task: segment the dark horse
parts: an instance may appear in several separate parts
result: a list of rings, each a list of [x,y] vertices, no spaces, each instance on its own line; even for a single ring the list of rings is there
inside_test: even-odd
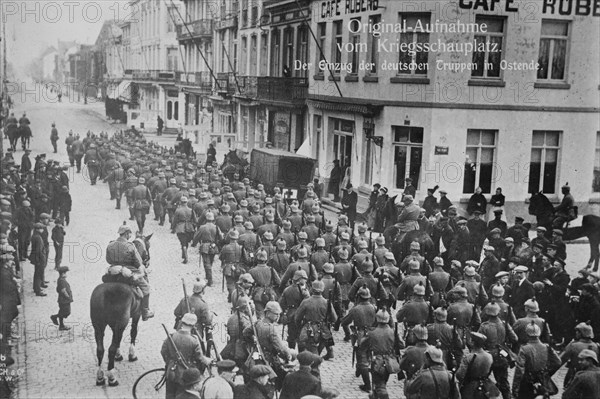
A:
[[[97,286],[92,293],[90,300],[90,315],[95,334],[97,350],[98,368],[96,380],[96,385],[104,385],[106,381],[102,367],[105,349],[104,344],[104,336],[107,325],[112,329],[112,340],[108,352],[108,378],[109,386],[115,386],[119,384],[117,377],[113,373],[115,359],[119,361],[123,359],[119,351],[120,344],[125,330],[131,318],[132,322],[130,336],[129,361],[136,361],[135,348],[139,320],[141,316],[141,300],[129,284],[115,282],[113,283],[104,283]],[[144,249],[149,260],[149,242],[151,235],[144,238]],[[141,242],[133,242],[136,247],[140,246]]]
[[[240,179],[246,178],[246,170],[248,165],[249,165],[248,161],[238,156],[237,151],[235,150],[230,150],[228,154],[225,155],[223,163],[220,168],[222,171],[224,176],[228,178],[231,181],[233,181],[235,173],[239,173]]]
[[[19,129],[17,125],[15,124],[10,124],[5,127],[5,133],[9,140],[11,148],[15,151],[16,151],[16,149],[19,137]]]
[[[563,229],[563,239],[566,241],[574,240],[585,236],[588,238],[590,246],[590,258],[587,266],[591,267],[593,263],[593,270],[597,272],[600,262],[600,216],[589,214],[583,217],[581,226],[567,228]],[[551,234],[552,228],[552,224],[554,217],[554,207],[548,198],[543,193],[539,192],[531,195],[529,209],[529,214],[536,216],[537,220],[539,226],[544,226],[547,230],[547,234]]]

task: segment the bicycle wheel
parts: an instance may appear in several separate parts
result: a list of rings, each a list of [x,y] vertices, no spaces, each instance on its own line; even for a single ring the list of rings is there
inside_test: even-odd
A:
[[[163,399],[165,395],[166,386],[165,388],[166,378],[165,368],[157,368],[145,372],[137,378],[132,388],[132,394],[134,399],[158,398]]]

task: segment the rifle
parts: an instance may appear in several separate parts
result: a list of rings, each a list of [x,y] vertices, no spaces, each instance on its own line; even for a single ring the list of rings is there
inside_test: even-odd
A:
[[[211,345],[215,352],[215,355],[217,359],[217,361],[221,361],[222,359],[213,337],[212,326],[205,326],[205,333],[207,344],[207,349],[206,356],[210,357],[210,346],[211,348]]]
[[[339,244],[339,225],[338,223],[336,230],[336,243],[335,241],[336,248]]]
[[[163,324],[161,324],[164,330],[167,335],[167,337],[174,350],[177,357],[176,362],[183,366],[185,369],[189,369],[189,367],[182,356],[174,342],[166,327],[163,322]]]
[[[453,340],[452,344],[454,347],[458,341],[458,335],[456,322],[457,318],[453,318],[452,341]],[[450,350],[450,355],[452,363],[451,370],[456,370],[458,365],[456,363],[456,358],[455,354],[453,350]]]
[[[253,319],[252,313],[252,309],[249,302],[248,302],[247,306],[248,308],[250,321],[253,329],[255,343],[260,356],[265,362],[266,360],[262,348],[259,341],[255,323]]]
[[[191,314],[192,310],[190,306],[189,299],[187,293],[185,282],[184,278],[181,279],[184,294],[185,302],[186,302],[187,312]]]
[[[321,222],[320,231],[321,233],[325,231],[326,222],[324,212],[322,212],[324,211],[320,212],[321,218]]]
[[[369,229],[370,230],[369,235],[369,243],[368,250],[369,252],[373,252],[374,249],[372,237],[372,231],[373,230]]]
[[[335,263],[335,261],[333,257],[333,253],[332,248],[333,250],[333,245],[330,245],[329,250],[329,261],[331,261],[334,265]]]

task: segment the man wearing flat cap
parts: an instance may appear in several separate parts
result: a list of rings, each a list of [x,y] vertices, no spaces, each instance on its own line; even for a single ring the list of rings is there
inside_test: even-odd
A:
[[[508,301],[509,305],[512,307],[516,317],[521,318],[525,316],[526,312],[524,306],[525,301],[533,297],[535,293],[532,283],[528,280],[527,276],[529,271],[527,267],[519,264],[513,271],[513,281],[511,287],[511,295]]]
[[[59,325],[59,330],[64,331],[69,330],[70,326],[65,326],[63,321],[71,314],[71,303],[74,302],[70,285],[66,279],[69,268],[65,266],[61,266],[57,268],[59,275],[56,290],[58,294],[58,300],[59,310],[57,314],[49,316],[55,325]]]
[[[191,368],[184,370],[182,375],[181,382],[181,389],[179,393],[178,392],[174,399],[197,399],[203,397],[199,395],[200,389],[204,386],[203,381],[205,381],[202,373],[195,367],[191,367]],[[232,391],[229,397],[230,399],[233,395]]]
[[[502,220],[502,216],[503,212],[501,209],[498,209],[493,211],[494,215],[494,219],[490,220],[488,223],[488,232],[490,232],[494,229],[498,228],[500,231],[500,236],[503,237],[506,235],[507,227],[507,223]]]
[[[578,367],[579,371],[574,377],[570,384],[566,387],[562,397],[564,399],[596,398],[600,397],[600,371],[597,352],[587,349],[583,349],[578,355]]]
[[[300,365],[298,370],[287,375],[284,379],[280,395],[283,398],[296,399],[300,399],[307,395],[321,395],[321,380],[311,373],[311,366],[316,362],[320,360],[319,356],[309,351],[304,351],[298,354],[297,359]]]
[[[273,399],[274,395],[274,390],[272,386],[268,384],[270,377],[273,373],[273,369],[267,365],[253,365],[249,371],[249,376],[250,380],[246,383],[241,385],[236,385],[234,388],[234,399]]]
[[[206,398],[217,399],[233,399],[233,390],[235,386],[234,382],[236,365],[235,361],[229,360],[221,360],[216,362],[217,374],[207,378],[203,383],[199,391],[202,399]]]
[[[29,259],[34,266],[33,289],[37,296],[44,296],[48,295],[41,289],[47,287],[47,286],[44,280],[44,272],[47,262],[47,253],[42,235],[44,229],[44,225],[38,222],[33,225],[33,233],[31,239],[31,252]]]

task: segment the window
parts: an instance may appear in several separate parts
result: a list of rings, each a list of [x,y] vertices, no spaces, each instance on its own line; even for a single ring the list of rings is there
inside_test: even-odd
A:
[[[370,68],[365,71],[369,75],[377,75],[377,71],[379,60],[379,48],[378,50],[379,42],[379,37],[377,37],[372,34],[368,34],[368,49],[367,62],[371,64]],[[381,15],[373,15],[369,17],[369,26],[375,26],[375,24],[379,24],[381,21]]]
[[[325,52],[326,32],[327,23],[323,22],[318,24],[317,29],[319,48],[316,49],[317,53],[316,59],[319,59],[319,61],[324,61],[325,57],[324,52]],[[318,75],[323,75],[325,70],[320,67],[316,70]]]
[[[569,30],[569,21],[544,20],[542,21],[540,45],[538,62],[540,66],[537,72],[537,78],[541,80],[555,80],[564,81],[566,76],[565,71],[567,53],[567,49]]]
[[[428,52],[424,51],[416,51],[417,46],[422,48],[424,43],[429,43],[429,33],[421,32],[422,29],[416,25],[420,23],[423,27],[430,22],[430,14],[406,14],[401,16],[401,25],[405,24],[408,32],[400,33],[400,46],[406,46],[409,50],[404,52],[400,50],[399,57],[399,63],[404,66],[398,70],[398,74],[405,75],[427,75],[427,68],[417,68],[413,66],[427,64],[428,60]],[[417,27],[419,32],[414,32]]]
[[[220,32],[219,31],[220,53],[221,55],[220,60],[220,72],[224,72],[228,70],[228,68],[226,68],[227,56],[225,46],[225,32],[224,30]]]
[[[342,21],[333,21],[333,31],[332,40],[333,38],[332,47],[332,58],[331,62],[337,64],[341,64],[342,60],[342,54],[341,47],[343,43],[343,38]],[[339,75],[339,70],[335,70],[337,71],[332,71],[334,74]]]
[[[167,51],[167,70],[172,71],[178,71],[178,56],[179,56],[177,48],[169,48]]]
[[[505,20],[503,18],[476,16],[476,23],[479,25],[486,23],[487,27],[487,33],[479,33],[475,35],[475,45],[476,49],[473,53],[473,64],[475,64],[471,77],[482,78],[492,78],[496,79],[500,78],[500,63],[502,59]],[[484,47],[482,50],[478,46]]]
[[[272,49],[271,54],[271,76],[280,76],[281,71],[280,64],[280,32],[277,28],[272,31],[271,41],[271,45]]]
[[[313,138],[314,142],[313,149],[314,147],[314,152],[313,156],[315,159],[319,159],[320,147],[321,147],[322,127],[322,116],[320,115],[315,115],[313,116],[314,126],[314,131],[315,133]]]
[[[373,174],[374,150],[375,146],[373,144],[372,140],[369,140],[366,136],[362,136],[364,137],[363,146],[364,150],[363,155],[364,162],[363,163],[363,173],[362,180],[365,185],[371,185]]]
[[[533,193],[541,191],[546,194],[552,194],[556,192],[555,188],[557,176],[557,169],[560,145],[560,131],[533,131],[531,158],[529,172],[529,193]]]
[[[467,139],[465,165],[463,188],[463,193],[474,193],[477,187],[481,187],[483,193],[491,193],[492,184],[494,169],[494,159],[496,147],[496,142],[497,130],[469,129],[467,132]]]
[[[352,51],[348,53],[348,62],[351,63],[351,69],[350,73],[356,75],[358,72],[358,68],[360,60],[359,53],[360,48],[361,44],[360,37],[360,18],[356,19],[352,19],[350,23],[351,27],[350,32],[349,41],[353,46]],[[358,33],[351,33],[356,32]]]
[[[240,24],[242,28],[248,26],[248,0],[241,0],[241,10],[242,8],[241,22]]]
[[[297,55],[296,59],[302,63],[308,62],[308,30],[306,26],[303,26],[298,29],[298,38]],[[308,71],[302,68],[302,69],[295,72],[296,76],[301,77],[306,77]],[[289,66],[294,71],[293,64]]]
[[[266,33],[261,36],[261,49],[260,60],[261,64],[259,74],[261,76],[268,76],[268,36]]]
[[[421,127],[405,126],[392,126],[392,138],[394,150],[394,178],[395,188],[403,189],[405,186],[405,179],[410,176],[413,180],[413,185],[418,189],[423,150],[423,145],[424,129]]]
[[[592,185],[593,189],[593,192],[600,192],[600,132],[597,132],[595,151],[595,157],[593,173],[593,181]]]
[[[251,17],[250,24],[251,26],[255,26],[259,24],[259,19],[260,19],[258,11],[258,6],[254,5],[253,4],[251,11]]]
[[[257,74],[257,37],[258,36],[254,35],[251,37],[250,54],[250,70],[249,75],[252,76],[256,76]]]
[[[283,43],[284,47],[283,48],[283,68],[291,70],[293,66],[294,56],[294,28],[289,28],[284,30]]]
[[[333,159],[338,159],[340,162],[340,167],[343,169],[351,165],[354,129],[354,121],[340,119],[334,118],[330,118],[330,124],[333,128]]]
[[[240,66],[239,71],[240,75],[246,75],[247,71],[247,38],[242,36],[241,47],[240,62]]]

